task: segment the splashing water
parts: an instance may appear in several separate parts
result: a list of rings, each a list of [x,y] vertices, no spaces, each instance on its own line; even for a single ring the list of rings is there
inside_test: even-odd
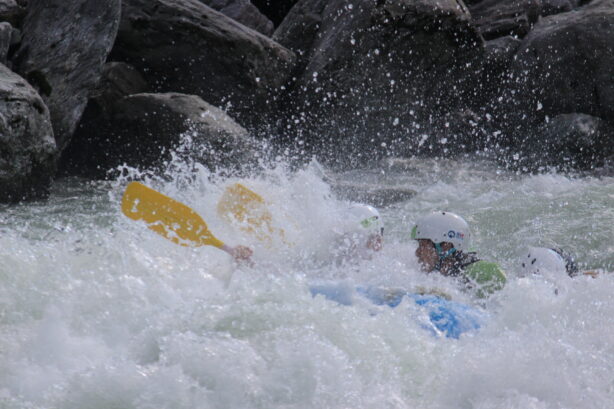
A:
[[[418,192],[413,199],[381,209],[386,227],[385,250],[368,260],[353,264],[334,263],[329,252],[349,203],[336,199],[314,165],[293,173],[280,166],[258,177],[246,179],[224,179],[197,168],[187,172],[179,166],[164,178],[145,178],[145,183],[193,208],[201,214],[217,237],[230,244],[246,244],[255,248],[254,267],[234,266],[225,253],[211,247],[189,248],[177,246],[120,214],[119,201],[128,177],[109,182],[86,182],[72,178],[57,182],[50,201],[0,208],[0,408],[349,408],[614,408],[614,274],[552,281],[516,277],[516,261],[525,245],[560,246],[575,254],[582,268],[614,271],[614,179],[578,178],[555,174],[531,176],[504,173],[488,163],[427,160],[416,160],[407,168],[364,169],[337,175],[339,179],[410,187]],[[343,306],[309,294],[308,285],[316,280],[337,280],[351,285],[368,284],[408,288],[436,286],[469,305],[473,301],[445,278],[421,274],[414,256],[415,244],[408,238],[412,223],[420,215],[440,208],[462,214],[473,228],[474,246],[483,258],[499,262],[508,271],[509,285],[485,304],[490,320],[479,332],[463,335],[458,341],[434,337],[409,318],[413,307],[382,309],[375,316],[366,305]],[[265,198],[277,227],[283,229],[289,245],[280,240],[266,245],[224,221],[216,214],[216,205],[226,186],[239,181]]]

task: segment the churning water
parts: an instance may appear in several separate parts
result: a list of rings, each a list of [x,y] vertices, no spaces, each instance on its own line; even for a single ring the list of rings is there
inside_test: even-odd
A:
[[[340,264],[331,259],[330,247],[348,203],[336,198],[314,165],[293,173],[281,166],[253,179],[221,179],[201,170],[187,175],[178,170],[165,179],[146,179],[145,183],[197,210],[217,237],[230,244],[247,244],[255,248],[254,267],[235,266],[226,254],[212,247],[188,248],[175,245],[121,214],[119,202],[128,178],[96,183],[73,179],[58,181],[49,202],[0,207],[0,409],[218,408],[608,408],[614,408],[614,274],[552,281],[516,277],[519,253],[528,245],[559,246],[575,254],[582,268],[614,271],[614,178],[569,177],[561,174],[515,175],[488,164],[417,159],[399,167],[382,167],[337,175],[341,180],[402,186],[418,191],[414,198],[381,209],[386,226],[385,249],[370,260]],[[499,262],[509,274],[508,286],[483,304],[488,318],[486,326],[457,340],[434,337],[409,316],[419,313],[409,304],[393,309],[361,305],[343,306],[309,294],[309,284],[320,280],[411,288],[422,286],[440,288],[462,303],[476,303],[447,279],[419,272],[409,231],[417,216],[438,209],[453,211],[465,217],[472,227],[474,246],[482,258]],[[265,198],[285,238],[266,245],[219,218],[215,207],[226,185],[239,181]]]

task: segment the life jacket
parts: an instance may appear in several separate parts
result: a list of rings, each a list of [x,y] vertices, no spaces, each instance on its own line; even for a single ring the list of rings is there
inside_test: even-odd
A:
[[[485,261],[478,258],[476,252],[466,252],[457,251],[448,257],[453,257],[454,262],[448,271],[447,275],[458,278],[465,286],[468,290],[472,292],[479,298],[484,298],[497,291],[503,288],[507,280],[505,273],[496,263]]]

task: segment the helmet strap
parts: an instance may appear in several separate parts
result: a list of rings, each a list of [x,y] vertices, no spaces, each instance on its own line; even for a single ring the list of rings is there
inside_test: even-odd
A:
[[[443,250],[441,247],[441,243],[434,243],[434,246],[438,255],[439,259],[439,260],[435,267],[436,270],[440,270],[443,262],[447,257],[455,253],[457,250],[453,247],[445,252]]]

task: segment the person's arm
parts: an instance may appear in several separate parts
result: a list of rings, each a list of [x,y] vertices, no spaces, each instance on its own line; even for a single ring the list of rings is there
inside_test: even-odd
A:
[[[592,278],[596,278],[601,273],[598,271],[593,270],[591,271],[584,271],[580,273],[583,275],[591,276]]]
[[[225,244],[221,249],[223,250],[233,257],[234,260],[238,262],[245,262],[252,263],[251,258],[253,254],[253,250],[246,246],[240,245],[234,246],[236,247],[231,247]]]
[[[373,251],[379,252],[378,251],[382,250],[383,246],[383,236],[379,234],[371,234],[368,239],[366,245],[367,248]]]

